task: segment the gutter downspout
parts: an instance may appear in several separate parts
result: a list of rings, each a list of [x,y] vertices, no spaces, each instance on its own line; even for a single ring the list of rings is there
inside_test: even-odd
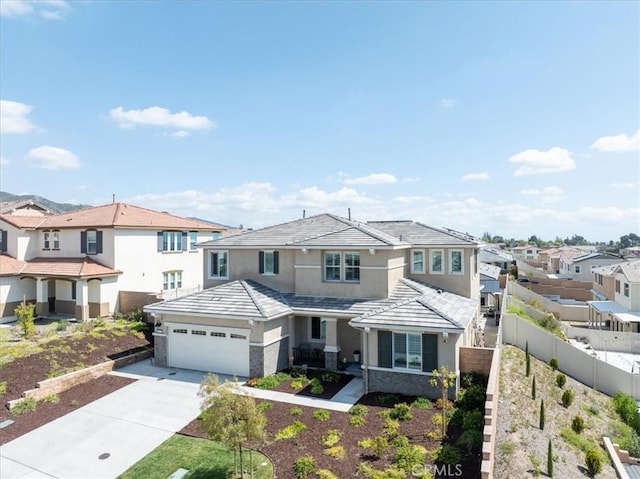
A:
[[[368,367],[369,363],[369,336],[370,328],[365,326],[364,331],[364,337],[363,352],[364,362],[363,366],[364,386],[364,393],[367,394],[369,393]]]

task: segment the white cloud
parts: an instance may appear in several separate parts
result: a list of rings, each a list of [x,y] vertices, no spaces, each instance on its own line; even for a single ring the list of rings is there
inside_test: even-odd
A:
[[[612,136],[608,136],[602,137],[595,141],[591,146],[592,149],[605,152],[615,152],[638,151],[640,150],[640,129],[635,134],[630,136],[623,134]]]
[[[46,20],[63,20],[71,8],[68,2],[63,0],[2,0],[0,3],[0,16],[11,17],[20,17],[32,15],[37,15]]]
[[[403,184],[404,183],[412,183],[419,182],[421,178],[417,177],[406,177],[402,179]]]
[[[394,175],[386,173],[378,173],[376,174],[369,174],[371,175],[356,178],[346,179],[344,181],[345,184],[352,185],[364,185],[387,184],[393,184],[397,182],[397,179]]]
[[[68,169],[75,169],[80,167],[80,162],[77,156],[70,151],[65,149],[49,146],[40,146],[29,151],[25,158],[30,165],[49,170]]]
[[[635,182],[627,182],[623,183],[613,183],[610,185],[612,188],[619,189],[640,189],[640,184],[639,182],[633,183]]]
[[[21,134],[30,132],[39,129],[28,117],[29,114],[34,107],[18,102],[6,100],[0,100],[0,133],[10,133]]]
[[[560,196],[564,194],[564,192],[561,188],[553,186],[549,186],[551,187],[546,187],[542,190],[538,189],[531,189],[521,190],[521,195],[543,195]]]
[[[488,173],[484,172],[480,173],[472,173],[464,175],[462,178],[463,181],[474,180],[482,180],[489,179],[490,177]]]
[[[455,101],[452,99],[447,98],[443,98],[440,100],[440,104],[443,108],[447,109],[451,109],[455,107],[456,105]]]
[[[0,156],[0,166],[5,166],[9,164],[10,162],[7,158]]]
[[[148,126],[156,126],[174,129],[179,129],[173,135],[179,138],[183,138],[189,134],[188,130],[200,130],[212,128],[216,126],[210,119],[205,116],[195,116],[185,111],[175,113],[171,113],[168,109],[157,106],[153,106],[142,110],[125,110],[121,107],[110,110],[110,116],[121,128],[130,129],[139,125]]]
[[[89,186],[85,185],[81,185],[77,188],[80,190],[85,190],[89,189]]]
[[[546,152],[534,149],[526,150],[510,157],[507,161],[519,165],[513,176],[523,176],[527,175],[549,173],[573,170],[576,166],[571,154],[568,150],[558,147],[553,147]]]

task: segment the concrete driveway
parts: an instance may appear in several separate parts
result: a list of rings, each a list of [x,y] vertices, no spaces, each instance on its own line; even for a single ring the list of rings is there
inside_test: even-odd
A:
[[[175,369],[158,368],[145,361],[111,373],[140,379],[135,382],[10,442],[0,448],[0,475],[1,479],[38,478],[85,479],[115,478],[199,415],[199,400],[197,395],[199,384],[205,373]]]

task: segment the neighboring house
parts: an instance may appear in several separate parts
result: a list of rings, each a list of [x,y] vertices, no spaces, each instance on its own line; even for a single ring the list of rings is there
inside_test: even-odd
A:
[[[43,216],[57,213],[58,212],[52,211],[45,206],[38,202],[33,200],[16,200],[10,201],[0,202],[0,214],[7,214],[25,216]]]
[[[480,259],[481,263],[498,266],[502,274],[508,274],[509,267],[514,263],[514,258],[510,252],[497,248],[481,248],[480,253]]]
[[[480,262],[481,306],[482,307],[492,307],[498,309],[500,306],[500,297],[503,291],[500,281],[501,269],[497,266]]]
[[[529,261],[538,261],[540,251],[542,249],[534,245],[524,245],[522,246],[518,246],[511,248],[511,252],[516,260]]]
[[[559,266],[559,274],[564,275],[572,280],[579,281],[589,282],[593,281],[593,271],[598,267],[615,264],[625,261],[620,256],[607,253],[589,253],[575,256],[571,255],[561,256]]]
[[[172,297],[202,289],[202,250],[196,248],[195,243],[210,240],[223,232],[223,228],[123,203],[115,203],[56,215],[0,214],[0,250],[2,254],[0,290],[0,317],[11,320],[15,308],[23,299],[36,303],[36,314],[42,316],[53,312],[73,315],[79,320],[108,315],[116,311],[129,312],[164,297]]]
[[[565,274],[561,274],[561,263],[575,257],[582,256],[586,254],[595,252],[595,247],[588,246],[584,247],[576,246],[564,246],[560,247],[550,248],[539,252],[538,257],[538,261],[543,264],[543,268],[550,274],[555,275],[560,275],[559,278],[567,279],[569,276]]]
[[[608,285],[613,284],[613,300],[589,301],[589,327],[600,329],[604,328],[614,331],[633,332],[640,333],[640,260],[634,260],[613,265],[610,271],[607,266],[596,270],[594,282],[594,289],[602,288],[608,290]]]
[[[428,382],[432,370],[446,364],[453,372],[459,369],[458,347],[474,345],[480,300],[479,241],[451,230],[438,229],[410,221],[357,222],[329,214],[323,214],[203,243],[205,291],[144,307],[156,319],[155,360],[157,364],[243,376],[265,376],[295,364],[338,370],[347,367],[361,369],[367,390],[418,394],[437,395]]]
[[[620,255],[627,258],[636,258],[640,257],[640,246],[631,246],[633,247],[624,248],[620,250]]]

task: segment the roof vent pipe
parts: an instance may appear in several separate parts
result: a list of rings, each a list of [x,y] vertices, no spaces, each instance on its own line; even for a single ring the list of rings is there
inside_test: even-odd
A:
[[[115,202],[116,196],[114,192],[112,195],[112,203],[115,204],[116,200]]]
[[[350,222],[351,220],[351,210],[352,209],[348,208],[348,218]]]
[[[306,210],[303,210],[303,219],[307,218],[306,217]]]

